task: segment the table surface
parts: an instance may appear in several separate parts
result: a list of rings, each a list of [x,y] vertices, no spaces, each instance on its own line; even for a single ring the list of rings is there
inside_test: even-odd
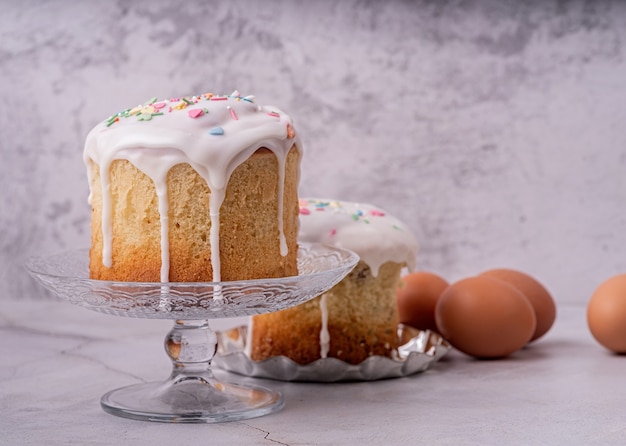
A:
[[[1,301],[0,328],[3,350],[0,356],[0,443],[10,445],[79,445],[230,444],[287,445],[396,444],[479,445],[500,444],[626,444],[626,357],[609,353],[595,342],[587,329],[584,306],[559,306],[556,323],[546,336],[504,360],[476,360],[453,350],[429,370],[409,377],[371,382],[345,383],[292,383],[248,378],[217,371],[217,376],[243,382],[256,382],[283,392],[286,406],[278,413],[244,421],[215,424],[171,424],[136,421],[108,415],[98,405],[101,395],[114,388],[144,381],[159,381],[168,377],[171,365],[163,350],[163,338],[170,328],[170,321],[135,319],[102,315],[53,298]],[[240,322],[226,319],[211,324],[218,329]]]

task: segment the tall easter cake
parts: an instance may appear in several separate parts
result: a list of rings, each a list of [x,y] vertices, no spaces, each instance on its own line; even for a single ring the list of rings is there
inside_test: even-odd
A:
[[[360,261],[351,273],[332,289],[311,301],[279,312],[254,316],[249,327],[249,353],[252,360],[259,361],[275,356],[286,356],[301,364],[307,364],[317,359],[331,357],[356,365],[372,355],[392,357],[398,346],[398,314],[396,298],[396,290],[403,267],[414,268],[417,254],[417,242],[405,225],[380,208],[371,205],[320,199],[302,199],[300,203],[300,240],[304,242],[318,242],[352,250],[360,256]]]
[[[90,277],[99,280],[169,282],[226,281],[297,275],[298,188],[301,147],[290,117],[277,108],[257,105],[253,96],[242,96],[236,91],[230,95],[205,94],[164,100],[153,99],[142,105],[117,113],[95,127],[87,136],[84,153],[90,187],[91,223]]]

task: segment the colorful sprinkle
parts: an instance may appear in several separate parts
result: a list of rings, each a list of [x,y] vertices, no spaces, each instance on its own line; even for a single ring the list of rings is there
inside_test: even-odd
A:
[[[231,117],[235,120],[238,120],[238,117],[233,109],[229,106],[227,108],[229,109]]]
[[[310,210],[306,208],[301,208],[300,210],[300,214],[304,215],[308,215],[310,214]]]
[[[287,137],[290,138],[290,139],[295,137],[295,132],[292,126],[288,123],[287,126]]]
[[[277,112],[271,111],[273,112],[266,113],[270,116],[273,117],[280,118],[280,116]]]
[[[136,114],[140,114],[143,107],[144,106],[137,106],[131,109],[127,112],[129,116],[136,115]]]
[[[190,117],[195,119],[203,115],[206,112],[202,109],[192,109],[188,111],[189,118]]]
[[[385,213],[381,211],[377,210],[371,210],[370,213],[373,216],[381,216],[379,217],[385,216]]]
[[[142,113],[138,115],[137,116],[138,120],[141,121],[148,121],[152,119],[152,114],[150,113]]]
[[[183,110],[194,104],[198,104],[201,100],[214,101],[234,99],[238,101],[246,101],[250,103],[254,103],[254,96],[250,96],[242,97],[239,91],[235,90],[231,95],[217,96],[212,93],[181,97],[174,97],[167,100],[158,101],[158,97],[154,97],[144,103],[117,113],[104,120],[104,124],[108,127],[118,122],[123,118],[128,118],[135,115],[139,121],[149,121],[155,116],[163,115],[162,111],[167,112],[174,112],[178,110]],[[209,113],[208,107],[193,109],[188,109],[188,116],[195,119]],[[233,120],[239,120],[239,116],[235,110],[228,106],[229,112]],[[210,131],[211,134],[220,135],[224,134],[222,127],[216,127]],[[288,130],[288,135],[296,135],[293,130],[289,125]],[[270,112],[269,115],[275,117],[281,117],[277,112]],[[263,109],[258,105],[259,110]]]
[[[330,233],[331,237],[334,237],[336,235],[337,231],[336,229],[332,229]]]
[[[106,121],[106,126],[109,127],[114,123],[119,121],[119,118],[115,115],[111,117]]]

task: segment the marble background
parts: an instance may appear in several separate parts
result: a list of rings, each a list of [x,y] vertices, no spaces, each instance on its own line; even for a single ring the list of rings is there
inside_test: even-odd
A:
[[[154,97],[210,92],[255,94],[259,102],[278,105],[293,115],[306,148],[300,194],[376,203],[407,222],[420,240],[419,268],[434,271],[454,280],[494,267],[510,266],[535,275],[550,289],[558,303],[584,304],[601,281],[626,269],[626,2],[612,1],[325,1],[178,1],[168,0],[95,2],[64,0],[0,0],[0,157],[0,299],[44,295],[22,269],[27,256],[88,245],[87,183],[81,157],[83,141],[90,128],[112,113]]]

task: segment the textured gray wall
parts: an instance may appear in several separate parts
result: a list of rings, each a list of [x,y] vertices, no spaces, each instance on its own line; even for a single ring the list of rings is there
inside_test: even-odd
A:
[[[0,298],[42,295],[20,266],[27,256],[88,245],[87,184],[81,158],[83,139],[91,127],[108,115],[152,97],[213,91],[227,93],[235,89],[286,109],[295,119],[306,149],[300,193],[379,204],[408,223],[421,241],[419,268],[436,271],[452,280],[500,265],[522,269],[542,279],[560,303],[585,303],[599,282],[626,269],[626,164],[626,2],[612,1],[223,1],[15,1],[0,0],[0,157]]]

